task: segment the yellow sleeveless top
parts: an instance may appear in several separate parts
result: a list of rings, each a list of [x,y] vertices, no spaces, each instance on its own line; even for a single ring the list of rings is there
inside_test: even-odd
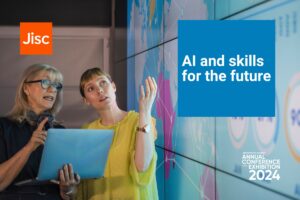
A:
[[[145,172],[138,172],[136,167],[134,158],[135,150],[135,142],[136,128],[138,124],[138,112],[130,111],[121,121],[113,125],[105,126],[101,124],[101,119],[98,119],[88,124],[83,126],[83,128],[90,129],[114,129],[114,134],[113,141],[109,152],[104,174],[104,177],[98,179],[82,180],[78,188],[77,195],[77,200],[158,200],[158,195],[157,186],[155,173],[156,169],[157,154],[154,146],[154,151],[152,160],[148,168]],[[157,138],[156,129],[153,134],[155,139]],[[155,128],[155,119],[153,119],[154,126]]]

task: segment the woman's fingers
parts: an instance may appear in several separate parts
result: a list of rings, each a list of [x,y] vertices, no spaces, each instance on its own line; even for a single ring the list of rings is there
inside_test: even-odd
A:
[[[40,144],[44,144],[46,140],[47,136],[47,132],[43,131],[38,131],[34,132],[34,133],[32,137],[33,137],[33,142]]]
[[[75,176],[75,180],[76,184],[79,184],[80,182],[80,177],[76,172]]]
[[[157,86],[156,82],[155,81],[154,77],[150,77],[150,76],[145,79],[145,90],[144,92],[144,88],[142,84],[140,89],[141,93],[141,97],[146,97],[146,98],[156,94]]]
[[[151,110],[154,100],[156,96],[157,86],[154,78],[149,76],[145,80],[145,92],[144,90],[144,86],[142,85],[141,84],[140,91],[139,108],[140,112],[147,112],[145,113],[151,112]]]
[[[149,81],[149,77],[145,80],[146,90],[145,96],[146,98],[149,97],[150,93],[150,86]]]
[[[68,182],[70,181],[68,167],[67,165],[64,165],[63,169],[64,173],[65,181]]]
[[[65,183],[66,182],[65,179],[64,170],[62,169],[61,168],[59,173],[60,175],[59,179],[60,177],[60,183]]]
[[[74,173],[74,172],[73,168],[71,164],[65,164],[61,170],[60,171],[60,181],[63,185],[70,186],[75,184],[79,184],[80,180],[80,176],[78,174]]]
[[[45,132],[42,132],[36,136],[41,139],[45,142],[46,140],[47,134]]]
[[[39,138],[35,138],[34,141],[36,144],[41,145],[45,143],[43,139]]]
[[[144,87],[142,84],[140,87],[140,97],[142,100],[145,96]]]
[[[42,131],[43,130],[45,125],[48,120],[47,116],[46,118],[43,119],[38,126],[39,127],[35,130]]]
[[[58,185],[61,183],[57,180],[53,179],[51,180],[50,181],[50,182]]]
[[[155,95],[156,94],[156,90],[155,83],[153,81],[153,77],[148,77],[149,87],[150,85],[150,92],[151,90],[150,94],[152,95]]]
[[[68,171],[69,175],[69,178],[71,182],[75,182],[73,168],[71,164],[68,164],[68,168],[69,172]]]
[[[154,77],[152,77],[152,81],[155,89],[156,92],[157,90],[157,84]]]

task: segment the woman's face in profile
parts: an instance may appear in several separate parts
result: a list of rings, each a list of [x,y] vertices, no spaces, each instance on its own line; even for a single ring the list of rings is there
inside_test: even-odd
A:
[[[108,108],[111,103],[115,103],[116,99],[115,93],[116,89],[115,84],[109,80],[106,76],[102,75],[100,76],[95,76],[84,85],[85,102],[88,104],[92,105],[95,109],[103,109]]]
[[[52,108],[56,100],[57,95],[57,91],[58,92],[56,88],[58,83],[56,83],[52,80],[50,74],[46,71],[42,71],[36,75],[33,79],[27,80],[27,83],[24,83],[24,91],[27,96],[27,101],[31,108],[35,113],[39,114],[43,112]]]

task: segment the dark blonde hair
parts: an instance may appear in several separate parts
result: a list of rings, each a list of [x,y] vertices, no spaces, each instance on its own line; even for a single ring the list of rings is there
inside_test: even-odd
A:
[[[104,76],[108,78],[111,83],[112,81],[111,76],[107,73],[102,70],[102,69],[95,67],[96,68],[91,68],[86,70],[81,76],[80,81],[80,85],[79,87],[81,96],[84,97],[85,97],[84,92],[84,88],[85,84],[89,81],[95,76]]]
[[[34,79],[39,73],[44,71],[48,72],[52,80],[58,82],[63,83],[63,77],[61,73],[54,67],[50,65],[44,64],[36,64],[29,66],[23,73],[21,80],[17,88],[15,99],[15,103],[12,109],[9,113],[8,116],[14,120],[20,121],[20,122],[24,120],[25,119],[30,120],[27,115],[28,113],[31,109],[29,104],[28,103],[27,96],[24,91],[24,85],[26,81],[29,81]],[[57,97],[55,102],[53,106],[49,111],[54,117],[60,110],[62,106],[63,102],[63,94],[62,90],[58,91],[57,92]]]

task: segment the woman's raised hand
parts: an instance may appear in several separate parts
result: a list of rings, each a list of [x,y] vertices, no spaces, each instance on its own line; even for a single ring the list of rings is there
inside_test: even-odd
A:
[[[44,144],[46,140],[47,135],[47,131],[44,131],[44,127],[48,120],[47,116],[43,121],[41,121],[37,128],[33,133],[30,140],[27,144],[27,145],[30,149],[32,151],[36,150],[39,146]]]
[[[140,90],[139,107],[139,111],[140,115],[150,115],[151,117],[151,112],[152,106],[154,102],[156,96],[157,90],[157,86],[156,82],[154,78],[149,76],[145,80],[145,91],[143,85],[141,85]]]

